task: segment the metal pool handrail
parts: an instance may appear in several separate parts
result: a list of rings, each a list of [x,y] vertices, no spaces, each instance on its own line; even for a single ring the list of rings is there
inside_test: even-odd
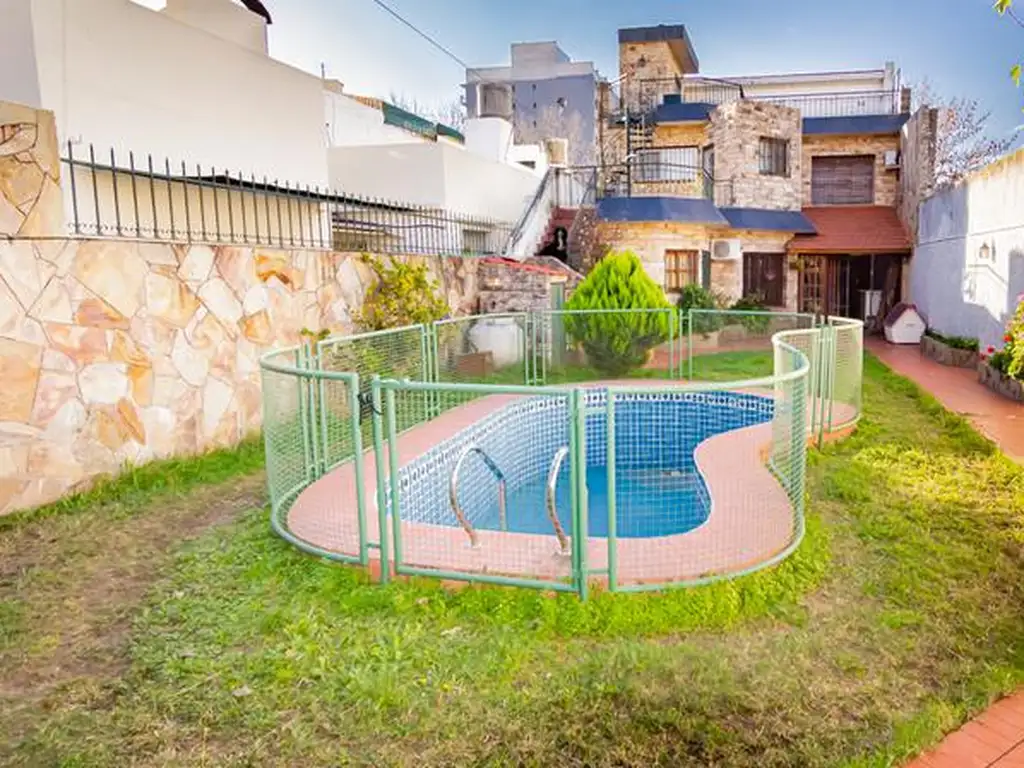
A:
[[[454,513],[460,524],[468,535],[473,548],[479,547],[479,537],[459,503],[457,494],[459,475],[462,464],[470,454],[475,453],[479,455],[498,481],[499,524],[502,531],[507,531],[507,518],[506,507],[507,501],[505,476],[490,456],[480,446],[470,445],[462,452],[456,462],[451,474],[449,488],[451,505]]]
[[[568,539],[557,515],[556,492],[557,479],[562,463],[569,453],[569,446],[563,446],[557,450],[554,456],[548,473],[546,495],[546,505],[549,518],[553,526],[562,554],[569,554],[569,549]]]

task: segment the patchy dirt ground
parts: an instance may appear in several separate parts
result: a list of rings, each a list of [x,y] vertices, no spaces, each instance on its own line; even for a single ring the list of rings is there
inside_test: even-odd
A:
[[[87,705],[109,695],[127,664],[127,647],[133,616],[179,545],[264,503],[265,481],[262,472],[181,494],[165,494],[139,507],[122,503],[109,504],[88,512],[31,521],[0,531],[0,714],[5,726],[0,732],[0,758],[38,724],[56,696],[65,707],[71,699]]]

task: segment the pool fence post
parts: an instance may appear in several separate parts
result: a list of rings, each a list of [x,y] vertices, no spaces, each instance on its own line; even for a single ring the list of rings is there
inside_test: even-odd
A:
[[[583,601],[587,599],[589,590],[587,557],[589,540],[587,506],[585,425],[586,413],[582,403],[583,398],[581,390],[577,388],[571,392],[571,428],[574,436],[572,453],[573,457],[572,463],[576,470],[574,477],[576,488],[574,509],[576,518],[574,540],[576,551],[579,596]]]
[[[307,480],[312,481],[315,477],[310,441],[309,426],[309,395],[308,366],[306,356],[306,346],[303,342],[296,350],[297,366],[299,371],[298,402],[300,432],[303,454],[303,462]]]
[[[675,310],[670,309],[666,311],[668,315],[668,339],[669,355],[667,377],[671,381],[675,376],[675,324],[674,320],[676,315]]]
[[[390,581],[390,548],[388,536],[387,498],[385,491],[386,475],[384,465],[385,458],[383,437],[381,385],[379,375],[374,374],[371,385],[372,427],[376,480],[376,493],[378,516],[378,543],[380,563],[380,581],[385,584]]]
[[[394,389],[388,388],[385,392],[385,403],[387,428],[390,484],[391,517],[393,536],[393,556],[397,574],[402,562],[402,546],[401,531],[399,473],[399,455],[396,422],[396,398]]]
[[[694,310],[692,308],[687,311],[687,379],[693,382],[693,314]]]
[[[608,523],[607,543],[608,587],[610,592],[617,592],[617,521],[616,476],[615,404],[615,392],[609,389],[606,396],[606,463]]]
[[[352,429],[353,463],[357,503],[357,520],[359,540],[359,551],[360,563],[364,566],[369,564],[365,490],[363,446],[362,441],[362,417],[360,399],[360,381],[358,373],[354,373],[347,383],[348,389],[347,403],[350,414],[350,421]]]

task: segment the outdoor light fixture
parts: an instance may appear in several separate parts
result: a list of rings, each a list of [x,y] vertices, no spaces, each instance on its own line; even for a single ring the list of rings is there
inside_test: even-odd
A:
[[[992,250],[989,244],[986,242],[980,246],[979,251],[979,259],[984,262],[990,261],[991,257]]]

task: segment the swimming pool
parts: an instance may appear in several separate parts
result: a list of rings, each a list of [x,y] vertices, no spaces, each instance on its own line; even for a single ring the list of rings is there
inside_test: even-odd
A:
[[[400,470],[400,516],[403,522],[516,533],[554,535],[556,530],[548,512],[548,477],[557,472],[553,498],[561,528],[571,536],[572,518],[570,470],[567,461],[557,462],[558,452],[569,445],[568,401],[565,396],[522,397],[442,441]],[[661,392],[617,394],[615,405],[615,471],[616,533],[619,538],[645,538],[671,536],[693,530],[707,520],[712,510],[708,488],[693,459],[698,446],[715,435],[771,421],[775,404],[770,397],[722,392]],[[606,389],[587,388],[582,396],[586,410],[586,470],[588,535],[595,538],[609,535]],[[458,463],[455,496],[465,522],[461,522],[452,502],[452,475]],[[502,522],[499,486],[505,482],[505,518]]]

